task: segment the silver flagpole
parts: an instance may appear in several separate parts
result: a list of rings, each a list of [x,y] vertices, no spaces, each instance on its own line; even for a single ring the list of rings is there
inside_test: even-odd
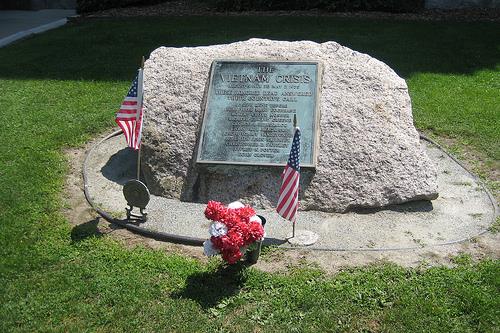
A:
[[[138,92],[138,96],[140,96],[138,103],[138,115],[137,122],[139,118],[142,111],[143,95],[143,71],[145,59],[143,55],[141,63],[141,66],[139,70],[139,75],[138,79],[139,79],[138,85],[139,87]],[[140,142],[139,145],[137,157],[137,180],[140,180],[140,169],[141,149],[142,145]],[[142,127],[141,129],[141,136],[142,134]],[[143,119],[141,119],[142,123]]]
[[[316,243],[319,238],[319,236],[314,232],[307,230],[298,229],[296,233],[296,223],[298,212],[298,208],[296,214],[294,215],[292,235],[288,240],[289,243],[294,246],[308,246]],[[294,114],[294,123],[295,131],[298,129],[297,124],[297,118]],[[297,199],[297,206],[298,204],[298,197]],[[299,178],[300,180],[300,173]],[[294,134],[295,137],[295,132]]]
[[[140,180],[140,165],[141,151],[141,147],[140,145],[138,149],[137,160],[137,180]]]
[[[128,205],[125,209],[127,214],[127,221],[134,221],[143,222],[147,221],[147,215],[144,211],[150,200],[150,194],[146,185],[140,181],[141,153],[141,147],[143,116],[142,110],[143,100],[143,72],[145,59],[142,57],[141,67],[139,68],[137,78],[137,108],[136,121],[134,130],[138,137],[134,137],[135,141],[134,144],[138,144],[139,146],[137,150],[137,172],[136,179],[129,180],[123,187],[123,193]],[[135,207],[139,208],[140,214],[131,213]],[[136,126],[140,126],[138,132]]]

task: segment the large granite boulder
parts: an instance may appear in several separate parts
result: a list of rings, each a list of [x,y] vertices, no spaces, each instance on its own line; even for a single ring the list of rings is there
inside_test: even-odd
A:
[[[188,201],[204,202],[211,200],[230,202],[239,199],[258,208],[275,207],[282,168],[224,165],[210,166],[195,164],[211,62],[216,59],[316,60],[324,64],[319,105],[321,114],[319,152],[316,169],[303,169],[301,175],[300,209],[343,212],[349,209],[361,207],[376,207],[416,200],[437,198],[436,170],[420,146],[418,133],[413,125],[411,103],[406,83],[387,65],[367,55],[354,51],[335,42],[317,43],[309,41],[292,42],[251,39],[247,41],[223,45],[177,48],[161,47],[153,51],[145,65],[144,99],[145,115],[142,162],[145,180],[152,193]]]

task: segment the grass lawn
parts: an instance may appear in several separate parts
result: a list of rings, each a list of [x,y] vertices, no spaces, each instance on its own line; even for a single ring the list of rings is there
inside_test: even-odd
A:
[[[312,332],[498,332],[500,313],[500,261],[491,259],[472,264],[465,257],[457,259],[458,267],[453,269],[438,267],[423,271],[387,265],[345,271],[334,276],[326,276],[313,268],[295,268],[286,274],[270,274],[238,266],[226,270],[215,260],[206,265],[180,256],[139,248],[130,250],[107,237],[93,236],[72,240],[72,228],[60,213],[63,202],[61,192],[67,165],[61,149],[80,145],[87,139],[113,125],[114,114],[128,88],[140,58],[161,45],[181,46],[223,43],[255,37],[291,40],[310,39],[318,41],[335,40],[359,51],[368,53],[387,63],[407,80],[414,105],[416,126],[442,138],[452,138],[458,149],[480,155],[490,170],[495,170],[500,156],[500,39],[498,23],[399,22],[329,18],[277,17],[186,17],[182,18],[93,20],[76,23],[0,49],[0,114],[4,123],[0,132],[0,293],[0,331],[100,331],[261,332],[297,331]]]

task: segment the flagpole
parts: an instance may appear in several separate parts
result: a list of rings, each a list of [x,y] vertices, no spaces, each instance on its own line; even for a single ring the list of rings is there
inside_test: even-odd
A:
[[[143,73],[145,59],[143,55],[142,57],[140,71],[141,71],[140,80],[139,85],[140,83],[141,91],[140,102],[140,106],[138,109],[138,113],[142,113],[142,109],[143,91]],[[139,144],[137,158],[137,180],[140,180],[140,168],[141,162],[140,164],[141,154],[141,149],[142,145],[139,141]],[[143,116],[144,115],[140,116],[143,117]],[[143,119],[140,120],[143,121]]]
[[[296,218],[297,214],[295,214],[294,219],[292,225],[292,238],[296,237],[295,236],[296,222]],[[297,124],[297,119],[296,114],[294,114],[293,121],[294,132],[295,130],[296,132]]]
[[[140,165],[141,151],[141,147],[140,145],[138,149],[137,160],[137,180],[140,180]]]
[[[293,118],[294,132],[294,137],[290,154],[288,167],[291,164],[297,174],[296,183],[292,186],[297,186],[296,191],[292,194],[296,196],[296,204],[293,208],[294,210],[292,219],[289,214],[285,213],[283,216],[280,210],[277,209],[279,214],[292,222],[292,233],[291,237],[287,237],[288,243],[294,246],[308,246],[316,243],[319,237],[316,233],[308,230],[302,230],[300,229],[296,231],[296,222],[298,214],[298,206],[299,202],[298,197],[300,174],[300,130],[297,123],[297,117],[295,113]],[[280,196],[279,203],[281,198],[281,188],[280,191]],[[291,209],[289,205],[287,209]]]

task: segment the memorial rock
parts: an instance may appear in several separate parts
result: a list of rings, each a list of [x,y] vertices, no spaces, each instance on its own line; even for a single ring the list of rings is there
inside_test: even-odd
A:
[[[252,39],[232,44],[182,48],[162,47],[155,50],[145,64],[144,75],[144,104],[145,120],[143,133],[142,164],[145,180],[152,193],[185,201],[206,202],[210,200],[229,202],[240,200],[257,208],[275,207],[283,166],[253,165],[251,157],[242,165],[197,162],[212,65],[215,60],[307,61],[319,63],[317,103],[318,124],[311,135],[318,135],[314,145],[317,153],[312,164],[301,169],[300,209],[342,212],[352,208],[378,207],[416,200],[432,200],[438,197],[435,168],[420,146],[418,133],[413,125],[411,103],[406,83],[387,65],[367,55],[354,51],[335,42],[317,43],[309,41],[292,42]],[[293,127],[282,124],[284,133],[289,132],[284,144],[291,144]],[[255,126],[258,131],[260,125],[258,117]],[[302,77],[300,82],[309,82],[307,78]],[[296,110],[299,120],[300,127],[300,110]]]

